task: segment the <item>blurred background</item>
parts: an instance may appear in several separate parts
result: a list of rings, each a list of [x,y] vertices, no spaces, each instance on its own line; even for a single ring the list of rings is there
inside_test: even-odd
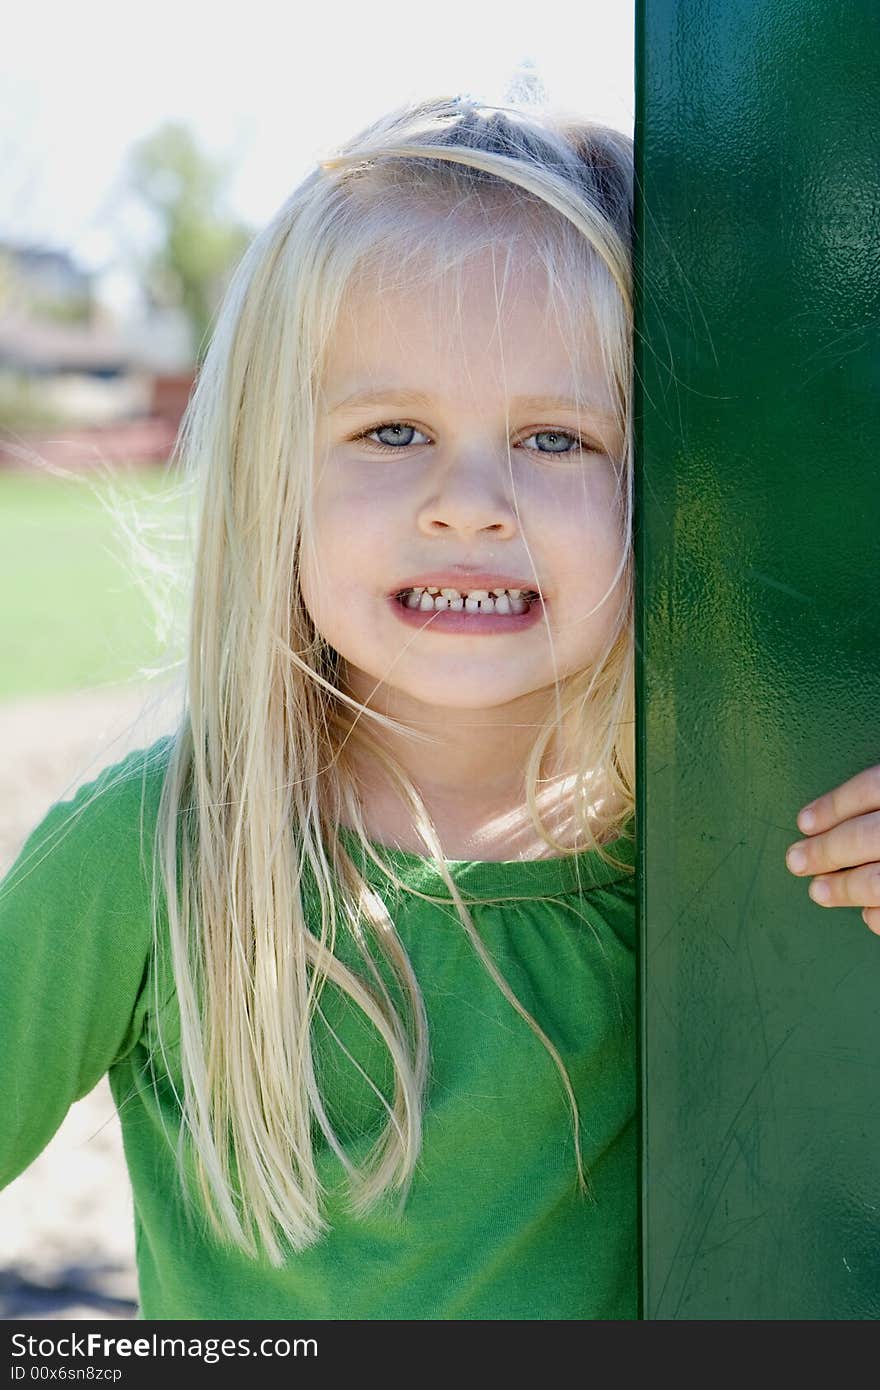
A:
[[[255,0],[231,22],[214,6],[156,1],[143,10],[84,0],[75,7],[21,6],[7,22],[0,69],[0,416],[0,877],[48,808],[133,748],[146,746],[176,725],[182,613],[175,609],[166,566],[186,532],[182,504],[166,465],[225,287],[246,245],[320,158],[366,123],[405,100],[459,94],[498,104],[512,101],[563,107],[633,133],[633,13],[626,3],[486,0],[479,6],[452,0],[429,26],[413,5],[380,0],[368,7],[285,15],[278,5]],[[0,1318],[128,1319],[138,1311],[131,1201],[114,1104],[105,1079],[67,1118],[44,1153],[0,1195]]]

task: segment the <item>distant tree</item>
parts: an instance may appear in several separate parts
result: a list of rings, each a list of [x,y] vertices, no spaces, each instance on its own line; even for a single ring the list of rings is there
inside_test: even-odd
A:
[[[148,298],[155,304],[180,306],[190,323],[198,362],[204,355],[213,318],[232,271],[252,237],[254,231],[224,211],[224,192],[232,168],[227,162],[213,159],[199,148],[190,129],[180,122],[166,122],[131,148],[127,164],[127,186],[148,207],[158,225],[162,239],[153,253],[138,256],[137,270]]]

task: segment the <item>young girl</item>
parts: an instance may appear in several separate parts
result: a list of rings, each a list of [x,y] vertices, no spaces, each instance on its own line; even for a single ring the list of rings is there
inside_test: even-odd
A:
[[[12,1180],[44,1147],[70,1107],[109,1070],[133,1189],[142,1317],[153,1319],[582,1319],[638,1317],[632,567],[631,142],[618,132],[578,119],[439,99],[393,112],[313,170],[247,252],[231,284],[178,444],[199,499],[187,656],[185,717],[174,735],[132,754],[48,812],[0,888],[0,1182]],[[866,809],[873,781],[855,779],[819,812],[818,831]],[[855,843],[844,825],[810,842],[822,871],[844,866]]]

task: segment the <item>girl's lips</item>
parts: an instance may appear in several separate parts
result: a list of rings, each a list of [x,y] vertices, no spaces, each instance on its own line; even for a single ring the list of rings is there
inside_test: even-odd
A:
[[[510,633],[532,626],[541,619],[543,603],[540,598],[530,601],[529,610],[521,614],[495,614],[469,613],[462,610],[454,611],[449,609],[430,612],[408,608],[396,595],[392,595],[388,600],[398,618],[411,627],[441,633],[458,633],[473,636],[483,636],[498,633]]]

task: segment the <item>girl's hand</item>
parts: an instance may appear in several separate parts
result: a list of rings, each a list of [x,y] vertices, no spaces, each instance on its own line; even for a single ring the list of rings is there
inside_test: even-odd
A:
[[[810,838],[794,843],[787,852],[786,861],[789,871],[800,876],[816,875],[808,890],[811,898],[824,907],[864,907],[861,915],[869,929],[880,936],[880,764],[863,771],[802,809],[797,816],[798,828]],[[797,855],[801,855],[802,863],[794,862]]]

